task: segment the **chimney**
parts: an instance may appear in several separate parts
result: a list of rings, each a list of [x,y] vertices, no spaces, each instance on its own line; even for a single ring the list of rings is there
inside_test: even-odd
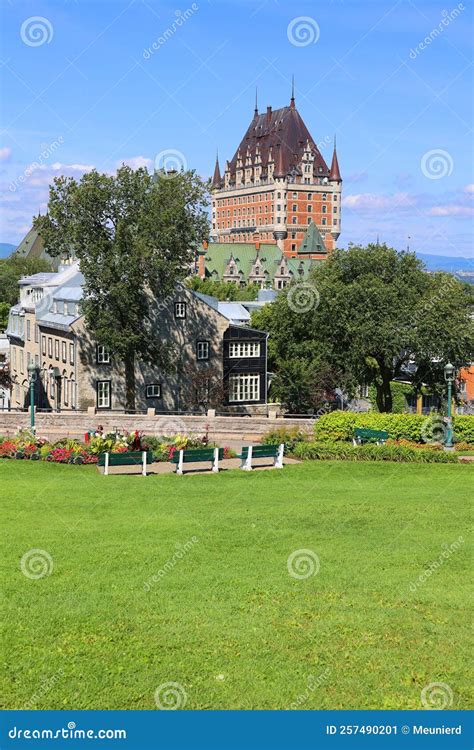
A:
[[[269,106],[267,108],[266,119],[268,124],[271,120],[272,112],[272,108],[273,107]]]
[[[260,241],[256,241],[255,243],[255,247],[257,251],[260,249]]]
[[[203,240],[202,243],[203,249],[207,250],[208,248],[208,242],[207,240]]]

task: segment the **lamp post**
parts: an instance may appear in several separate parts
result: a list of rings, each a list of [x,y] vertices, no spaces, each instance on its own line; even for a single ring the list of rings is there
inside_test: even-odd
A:
[[[34,363],[31,359],[27,367],[29,379],[30,405],[30,426],[33,433],[35,432],[35,390],[36,372],[36,368]]]
[[[444,368],[444,377],[447,383],[447,421],[446,419],[447,426],[445,442],[444,446],[445,450],[452,450],[453,448],[452,410],[452,387],[455,377],[455,368],[449,361]]]

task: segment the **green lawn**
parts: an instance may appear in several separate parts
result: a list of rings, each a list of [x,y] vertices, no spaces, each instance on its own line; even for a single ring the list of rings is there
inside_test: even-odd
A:
[[[95,468],[5,460],[0,465],[4,542],[1,562],[4,603],[4,708],[154,709],[154,691],[165,682],[178,682],[190,709],[313,708],[421,708],[420,691],[432,682],[445,682],[453,692],[453,708],[469,707],[468,506],[472,466],[337,462],[308,462],[278,471],[191,476],[100,476]],[[51,574],[31,580],[20,569],[20,559],[33,547],[48,552],[54,564]],[[307,549],[319,558],[319,572],[304,579],[293,578],[286,567],[290,553]],[[414,593],[409,585],[458,538],[457,547]]]

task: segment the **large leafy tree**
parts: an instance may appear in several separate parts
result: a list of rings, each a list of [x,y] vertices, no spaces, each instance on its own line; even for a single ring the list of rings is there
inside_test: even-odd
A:
[[[139,360],[165,367],[171,355],[157,324],[156,311],[173,291],[178,280],[188,275],[197,247],[208,233],[207,204],[207,188],[194,172],[155,173],[152,177],[145,169],[134,170],[124,165],[113,176],[93,171],[83,176],[79,182],[72,178],[58,177],[51,186],[47,214],[36,218],[34,224],[40,232],[50,255],[73,254],[79,261],[85,280],[82,308],[88,328],[95,340],[106,346],[115,358],[124,362],[127,409],[135,409],[135,362]]]
[[[355,383],[374,384],[378,410],[386,412],[392,409],[391,382],[402,374],[409,364],[415,372],[415,387],[425,383],[436,389],[443,388],[443,365],[449,358],[457,368],[468,364],[473,356],[473,326],[471,318],[472,308],[470,297],[463,286],[448,274],[428,274],[414,254],[397,251],[384,245],[368,245],[367,247],[351,246],[348,251],[335,250],[326,262],[315,269],[309,282],[298,282],[278,297],[277,301],[254,315],[253,324],[270,331],[270,357],[273,368],[283,369],[291,358],[298,357],[309,361],[322,360],[340,373],[341,385],[350,392]],[[305,292],[307,302],[313,295],[313,304],[298,304],[298,286]]]

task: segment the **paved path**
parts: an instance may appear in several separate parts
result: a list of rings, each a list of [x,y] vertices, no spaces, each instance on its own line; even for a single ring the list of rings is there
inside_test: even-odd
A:
[[[175,465],[168,462],[155,462],[147,466],[147,474],[167,474],[174,473],[176,469]],[[183,476],[201,473],[211,474],[210,463],[187,463],[185,467],[185,472]],[[117,466],[109,467],[109,475],[116,474],[141,474],[142,466],[140,465],[135,466]],[[232,469],[238,469],[240,466],[240,459],[234,458],[220,460],[219,465],[220,471],[226,471]],[[274,470],[271,459],[253,459],[252,463],[255,470]],[[301,463],[300,461],[290,458],[284,457],[283,461],[285,465]],[[104,473],[104,467],[97,467],[100,473]]]

